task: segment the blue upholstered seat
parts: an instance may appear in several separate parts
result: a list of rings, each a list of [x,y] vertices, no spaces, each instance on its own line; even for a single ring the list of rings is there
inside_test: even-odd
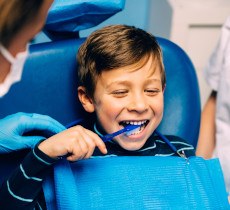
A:
[[[6,96],[0,99],[0,118],[13,113],[19,112],[31,112],[49,115],[65,125],[75,120],[80,117],[84,117],[85,113],[82,108],[77,98],[77,73],[76,54],[78,49],[84,38],[79,39],[56,41],[47,43],[35,44],[30,47],[31,53],[26,63],[23,75],[21,82],[14,85]],[[194,68],[190,60],[184,51],[179,47],[173,43],[163,38],[158,38],[159,43],[163,50],[164,61],[166,73],[165,107],[163,120],[158,129],[164,134],[168,134],[180,136],[195,146],[197,141],[199,129],[200,117],[200,100],[198,84]],[[21,160],[16,155],[15,158],[8,158],[11,156],[0,156],[0,163],[1,171],[1,176],[9,173],[11,167]],[[4,171],[4,167],[8,168]]]

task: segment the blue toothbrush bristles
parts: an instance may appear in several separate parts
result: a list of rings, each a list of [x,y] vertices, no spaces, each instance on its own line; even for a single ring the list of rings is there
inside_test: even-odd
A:
[[[127,135],[128,135],[128,136],[133,134],[139,131],[140,130],[140,126],[142,125],[130,125],[126,127],[124,127],[128,130],[124,133]]]
[[[130,132],[131,133],[130,136],[133,132],[133,130],[134,130],[138,131],[140,126],[142,125],[129,125],[120,130],[111,134],[107,134],[107,135],[101,137],[104,142],[111,140],[116,136],[121,134],[124,133],[127,135],[129,134],[126,134]]]

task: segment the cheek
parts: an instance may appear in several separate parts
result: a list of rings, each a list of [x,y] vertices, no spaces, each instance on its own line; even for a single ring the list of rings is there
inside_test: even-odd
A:
[[[112,103],[104,102],[98,102],[100,103],[96,105],[95,110],[97,117],[97,119],[99,123],[107,133],[111,133],[114,132],[114,127],[116,124],[116,120],[119,115],[121,111],[120,105],[116,104],[111,102]]]
[[[102,98],[98,100],[97,101],[95,104],[95,110],[99,118],[112,118],[116,117],[116,116],[119,112],[120,109],[121,111],[121,104],[114,101],[106,97],[107,98]]]
[[[155,98],[157,99],[153,101],[151,106],[153,111],[154,111],[156,115],[163,116],[164,105],[163,96],[157,98]]]

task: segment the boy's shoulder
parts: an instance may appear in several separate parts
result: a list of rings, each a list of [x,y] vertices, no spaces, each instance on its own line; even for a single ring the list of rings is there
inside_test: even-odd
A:
[[[191,156],[195,156],[195,150],[193,146],[185,140],[177,136],[171,135],[166,135],[165,137],[175,146],[178,152],[184,151],[186,156],[188,157]],[[162,139],[157,136],[154,136],[154,139],[156,143],[156,147],[158,148],[158,154],[155,154],[159,156],[163,156],[178,155],[173,151],[172,150],[167,143],[165,143]]]

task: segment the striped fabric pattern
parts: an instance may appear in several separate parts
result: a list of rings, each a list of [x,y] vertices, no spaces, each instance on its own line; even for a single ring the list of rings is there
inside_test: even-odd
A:
[[[3,185],[0,190],[0,208],[8,210],[28,210],[35,209],[37,210],[46,209],[44,197],[42,190],[42,182],[44,178],[48,175],[52,166],[57,160],[49,157],[39,150],[37,145],[26,157],[23,161],[10,177]],[[172,151],[168,145],[157,136],[153,135],[140,150],[134,151],[128,151],[120,147],[119,145],[112,141],[106,142],[108,153],[104,155],[96,148],[92,157],[90,158],[104,158],[114,156],[173,156],[178,155]],[[191,145],[187,143],[182,139],[178,137],[174,136],[167,136],[171,143],[176,147],[178,151],[184,151],[187,157],[195,155],[194,149]]]

